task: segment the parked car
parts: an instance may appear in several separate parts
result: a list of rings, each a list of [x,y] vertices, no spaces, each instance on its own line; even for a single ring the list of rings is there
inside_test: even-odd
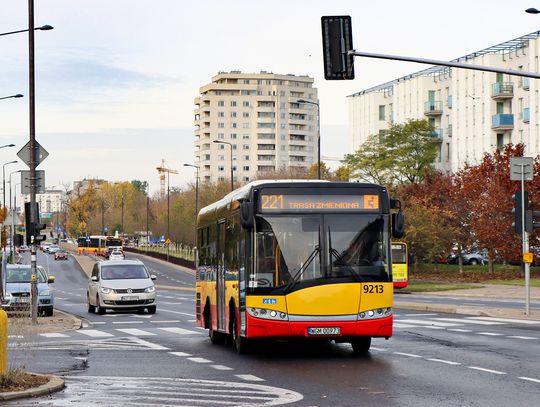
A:
[[[479,252],[469,252],[471,253],[461,252],[462,261],[463,265],[482,265],[487,263],[488,259],[483,253]],[[448,256],[447,261],[448,264],[458,264],[458,257],[457,253],[453,253]]]
[[[54,260],[68,260],[68,253],[66,250],[60,249],[54,253]]]
[[[123,252],[119,250],[113,250],[109,255],[109,260],[124,260],[125,258],[125,256]]]
[[[8,311],[24,311],[30,309],[30,290],[32,274],[31,265],[7,264],[5,276],[6,278],[6,293],[10,293],[6,297],[6,304],[1,305]],[[52,316],[54,308],[54,298],[53,291],[49,284],[54,283],[55,278],[52,276],[48,276],[44,268],[37,265],[38,282],[37,286],[38,290],[38,313],[47,316]]]
[[[56,244],[52,244],[48,246],[43,250],[46,252],[50,254],[54,254],[60,250],[60,247]]]
[[[142,312],[145,308],[150,314],[156,313],[156,293],[154,284],[155,276],[150,274],[144,264],[138,260],[123,260],[119,261],[109,260],[100,262],[96,262],[93,267],[87,290],[87,308],[89,313],[97,312],[99,314],[104,314],[107,309],[119,310],[120,309],[134,309]]]

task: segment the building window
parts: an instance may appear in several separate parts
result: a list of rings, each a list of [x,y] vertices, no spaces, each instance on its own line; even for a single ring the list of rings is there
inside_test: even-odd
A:
[[[218,117],[222,118],[223,116],[224,118],[224,112],[218,112]]]
[[[222,100],[218,101],[218,107],[224,107],[224,102],[225,101]]]
[[[224,166],[218,166],[218,171],[222,172],[223,170],[224,172]]]
[[[236,107],[236,101],[231,101],[230,104],[231,107]]]
[[[219,161],[224,161],[224,156],[223,155],[219,155],[218,158]]]
[[[378,112],[380,122],[385,120],[385,105],[379,105]]]
[[[218,124],[218,128],[224,128],[225,126],[223,122],[219,122]]]
[[[250,80],[248,79],[244,79],[243,82],[245,84],[250,84]]]
[[[248,101],[243,101],[243,107],[250,107],[250,102]]]
[[[243,150],[249,150],[250,146],[246,144],[243,145]]]
[[[218,139],[224,139],[224,133],[218,133]]]
[[[237,134],[235,133],[231,133],[230,136],[231,139],[237,139]]]
[[[250,156],[249,155],[245,155],[244,158],[245,161],[249,161],[250,160]]]
[[[249,166],[243,166],[243,171],[249,171]]]
[[[243,124],[243,128],[245,129],[249,129],[250,127],[250,123],[248,122],[244,122]]]
[[[243,117],[245,118],[249,118],[250,116],[249,112],[243,112]]]
[[[218,149],[220,150],[224,150],[225,147],[224,144],[218,144]]]
[[[237,117],[237,113],[235,112],[231,112],[230,115],[230,117],[235,118]]]
[[[237,128],[237,123],[233,122],[232,124],[231,122],[231,128]]]

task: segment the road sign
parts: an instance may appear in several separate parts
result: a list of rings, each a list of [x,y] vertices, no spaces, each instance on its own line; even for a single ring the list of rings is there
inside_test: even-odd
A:
[[[171,242],[170,238],[169,240],[168,238],[165,242],[165,244],[169,245]]]
[[[523,262],[526,263],[532,263],[533,261],[533,253],[529,252],[525,253],[523,253]]]
[[[31,162],[30,141],[17,153],[18,157],[30,167]],[[36,168],[49,154],[36,140],[35,142],[36,154],[35,159],[36,157]]]
[[[41,215],[41,219],[52,219],[53,215],[53,213],[51,212],[41,212],[40,217]]]
[[[30,194],[30,170],[22,170],[21,173],[21,194]],[[45,192],[45,170],[36,170],[36,193],[41,194]]]
[[[510,180],[517,181],[521,181],[523,176],[523,181],[529,181],[533,180],[533,171],[534,159],[531,157],[510,157]]]

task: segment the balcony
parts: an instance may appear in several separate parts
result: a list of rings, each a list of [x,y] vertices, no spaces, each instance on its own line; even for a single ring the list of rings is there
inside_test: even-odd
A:
[[[523,122],[525,123],[529,123],[530,121],[530,109],[528,108],[524,108],[523,111],[523,115],[522,113],[523,118]]]
[[[491,126],[493,130],[509,130],[513,129],[514,125],[514,115],[512,114],[497,114],[492,116],[492,126]]]
[[[433,116],[442,115],[443,109],[443,105],[442,101],[426,101],[424,107],[424,114],[427,116]]]
[[[514,94],[513,89],[513,83],[505,82],[497,82],[492,84],[492,99],[498,100],[501,99],[505,99],[512,98]]]
[[[443,129],[439,128],[437,128],[432,131],[430,135],[433,140],[435,141],[442,142],[443,134]]]

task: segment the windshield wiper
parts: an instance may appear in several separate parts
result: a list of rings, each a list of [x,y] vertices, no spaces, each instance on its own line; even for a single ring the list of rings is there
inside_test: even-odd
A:
[[[332,247],[331,236],[331,231],[329,226],[328,229],[328,240],[330,259],[330,270],[332,274],[332,257],[333,255],[340,264],[351,274],[356,281],[363,281],[360,275],[354,271],[353,267],[344,260],[342,255],[334,248]]]
[[[318,245],[317,245],[305,261],[302,265],[297,271],[295,275],[293,277],[291,282],[290,282],[284,287],[283,292],[287,292],[293,288],[296,284],[302,275],[303,273],[315,258],[316,256],[320,251],[320,249]]]

